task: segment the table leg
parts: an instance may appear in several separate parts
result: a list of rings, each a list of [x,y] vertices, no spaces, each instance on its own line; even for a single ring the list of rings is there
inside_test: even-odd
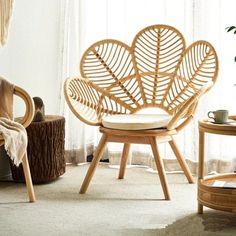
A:
[[[204,172],[204,160],[205,144],[205,133],[203,131],[199,130],[199,155],[198,172],[198,185],[199,187],[199,182],[202,178],[203,180]],[[198,213],[201,214],[203,213],[203,206],[198,200]]]
[[[198,214],[203,214],[203,205],[198,202]]]

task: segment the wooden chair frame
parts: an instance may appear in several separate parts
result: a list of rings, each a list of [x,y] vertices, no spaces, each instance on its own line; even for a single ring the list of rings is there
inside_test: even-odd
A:
[[[28,93],[23,89],[17,86],[15,86],[14,89],[14,95],[15,95],[19,97],[24,101],[25,105],[25,112],[23,116],[18,122],[24,126],[25,128],[30,124],[33,119],[34,113],[34,104],[32,99]],[[35,200],[36,200],[33,186],[31,177],[29,165],[28,160],[27,153],[26,151],[22,160],[23,171],[24,173],[26,184],[29,200],[31,202],[35,202]],[[4,140],[1,134],[0,136],[0,146],[4,144]]]
[[[193,178],[183,156],[177,146],[173,137],[193,119],[199,99],[205,93],[212,87],[216,80],[218,73],[218,59],[215,50],[211,44],[202,40],[193,43],[186,49],[184,37],[178,30],[168,25],[152,25],[141,30],[135,37],[131,47],[117,40],[107,39],[96,42],[86,50],[81,59],[80,65],[81,77],[69,78],[65,81],[64,88],[65,97],[68,105],[76,117],[87,124],[99,126],[102,137],[100,141],[80,190],[80,193],[85,193],[104,151],[107,142],[119,142],[124,144],[120,165],[119,179],[124,178],[126,164],[131,143],[151,145],[154,158],[159,175],[165,198],[170,199],[168,187],[163,164],[158,147],[158,142],[168,142],[174,153],[189,182],[193,184]],[[102,120],[104,116],[119,114],[133,114],[143,109],[152,107],[161,109],[172,117],[165,128],[148,130],[128,130],[110,129],[103,127]]]

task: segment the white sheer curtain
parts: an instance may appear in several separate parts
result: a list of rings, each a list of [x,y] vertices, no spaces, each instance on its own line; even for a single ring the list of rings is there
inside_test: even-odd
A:
[[[81,1],[71,0],[61,0],[61,31],[62,39],[60,43],[61,54],[61,66],[61,70],[59,73],[59,80],[63,81],[69,77],[78,76],[79,72],[79,61],[81,53],[81,49],[83,44],[84,27],[83,26],[83,14],[82,5]],[[83,123],[74,116],[67,105],[64,99],[64,95],[62,93],[61,106],[61,113],[65,116],[66,122],[65,126],[66,132],[65,142],[66,150],[66,161],[75,164],[87,161],[87,156],[93,153],[93,148],[95,141],[94,137],[96,136],[96,128],[88,126]]]
[[[216,1],[212,0],[202,1],[204,0],[194,1],[194,10],[195,14],[194,21],[194,39],[205,39],[212,43],[216,49],[218,54],[220,66],[218,80],[215,86],[205,98],[201,102],[200,108],[198,113],[198,117],[206,116],[206,115],[209,110],[222,109],[228,109],[231,114],[236,114],[236,107],[235,103],[236,95],[236,87],[234,87],[236,76],[236,63],[233,61],[236,54],[236,39],[235,35],[227,33],[225,29],[228,26],[235,25],[236,21],[236,17],[235,12],[236,2],[232,0],[227,1],[219,0]],[[211,135],[207,135],[206,155],[209,161],[209,171],[214,170],[221,172],[231,171],[236,170],[236,150],[235,146],[236,142],[236,137]]]
[[[221,0],[114,0],[79,0],[62,0],[62,31],[64,38],[62,45],[62,49],[63,69],[61,73],[63,79],[69,76],[79,75],[79,60],[82,52],[93,43],[104,38],[112,38],[120,40],[130,44],[133,38],[137,32],[148,25],[157,24],[166,24],[171,25],[178,29],[184,36],[188,46],[194,41],[202,39],[211,42],[218,53],[220,65],[220,71],[218,80],[214,88],[201,100],[196,118],[177,138],[177,141],[186,158],[190,160],[190,165],[193,172],[196,168],[196,164],[198,155],[198,137],[197,122],[199,118],[206,116],[208,111],[222,108],[229,109],[231,114],[236,114],[236,107],[235,103],[236,95],[236,87],[232,86],[236,83],[236,64],[233,59],[236,54],[236,36],[232,34],[226,33],[225,27],[236,24],[236,17],[235,13],[236,5],[236,1],[232,0],[225,1]],[[72,161],[77,162],[84,161],[86,154],[90,154],[93,150],[93,144],[96,146],[98,134],[96,127],[89,127],[78,121],[70,111],[64,101],[62,101],[62,108],[67,121],[66,130],[67,135],[66,140],[66,148],[75,151],[70,153],[74,153]],[[236,151],[235,147],[236,137],[215,136],[211,135],[207,140],[207,147],[206,154],[210,164],[208,170],[225,171],[232,171],[235,167],[235,161]],[[141,164],[154,166],[148,146],[133,145],[132,158],[130,158],[133,164]],[[108,154],[109,159],[112,164],[118,164],[120,153],[122,146],[118,145],[109,145]],[[161,150],[164,158],[169,159],[173,158],[173,154],[168,146],[162,145]],[[176,168],[175,159],[166,162],[166,167],[171,170]]]

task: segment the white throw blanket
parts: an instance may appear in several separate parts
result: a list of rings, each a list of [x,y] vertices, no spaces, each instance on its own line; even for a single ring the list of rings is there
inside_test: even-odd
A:
[[[11,158],[16,166],[18,166],[22,161],[22,159],[26,151],[27,145],[27,134],[25,128],[20,124],[16,122],[10,120],[6,118],[0,117],[0,133],[4,139],[5,149],[7,153]]]
[[[8,154],[12,160],[13,160],[14,164],[18,166],[22,161],[24,154],[27,150],[27,141],[28,143],[27,134],[25,128],[20,124],[16,122],[12,121],[13,113],[13,99],[14,85],[10,83],[4,79],[0,77],[0,145],[2,144],[1,140],[4,139],[5,148]]]

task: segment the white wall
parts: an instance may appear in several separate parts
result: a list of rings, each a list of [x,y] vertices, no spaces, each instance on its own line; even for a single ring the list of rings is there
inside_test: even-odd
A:
[[[47,114],[59,114],[59,102],[61,83],[58,79],[58,77],[60,62],[59,44],[60,40],[60,0],[16,0],[14,3],[14,7],[9,29],[8,39],[6,45],[0,49],[0,75],[11,81],[11,82],[23,87],[29,92],[32,97],[37,96],[41,97],[44,101]]]

